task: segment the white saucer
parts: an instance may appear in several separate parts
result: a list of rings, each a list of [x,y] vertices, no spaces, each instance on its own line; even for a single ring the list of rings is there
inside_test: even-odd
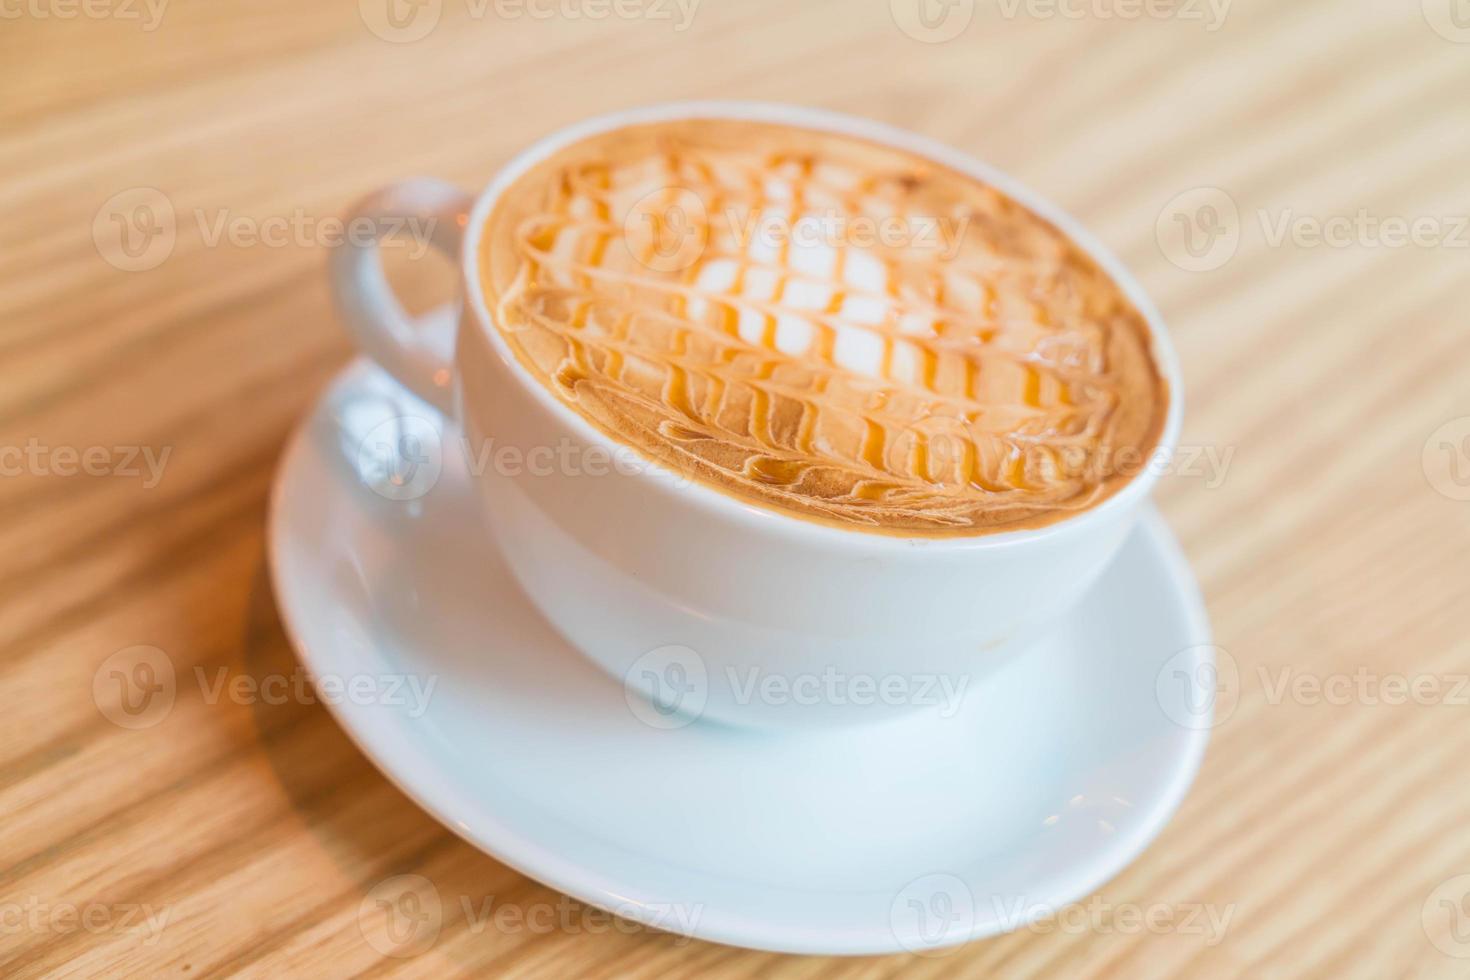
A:
[[[307,669],[317,678],[366,678],[356,695],[323,696],[359,747],[407,794],[463,838],[507,864],[573,897],[644,923],[718,942],[790,952],[863,954],[938,949],[1016,928],[1093,892],[1140,853],[1170,817],[1193,779],[1208,737],[1209,707],[1197,710],[1188,679],[1210,672],[1209,628],[1193,576],[1166,525],[1150,512],[1102,581],[1051,638],[976,689],[949,718],[935,710],[896,722],[830,733],[767,735],[699,723],[668,731],[649,727],[630,708],[622,688],[561,640],[524,599],[482,531],[457,429],[448,427],[438,448],[425,427],[444,423],[375,368],[359,361],[337,379],[285,452],[274,490],[269,534],[273,578],[283,621]],[[428,432],[415,499],[361,474],[363,438],[386,423],[391,431]],[[425,711],[402,677],[433,686]],[[432,478],[436,449],[442,447],[442,473]]]

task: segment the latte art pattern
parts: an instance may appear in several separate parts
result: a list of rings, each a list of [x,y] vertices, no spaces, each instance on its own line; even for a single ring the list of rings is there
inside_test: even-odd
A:
[[[664,465],[739,497],[800,516],[862,529],[908,534],[973,534],[1047,522],[1097,503],[1128,479],[1116,463],[1149,451],[1157,441],[1168,396],[1149,355],[1147,326],[1116,285],[1060,232],[993,188],[911,155],[860,140],[767,124],[697,121],[628,129],[587,140],[532,168],[509,189],[489,221],[483,254],[486,294],[498,325],[520,360],[548,389],[599,427]]]

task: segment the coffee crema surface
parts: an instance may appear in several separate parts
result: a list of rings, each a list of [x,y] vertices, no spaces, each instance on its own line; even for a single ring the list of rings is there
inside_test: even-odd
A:
[[[503,192],[488,219],[480,254],[483,287],[494,321],[519,361],[543,386],[598,428],[667,468],[733,496],[790,515],[853,529],[911,536],[965,536],[1048,524],[1104,500],[1141,469],[1160,437],[1170,395],[1151,356],[1148,325],[1117,284],[1058,229],[990,185],[917,155],[859,138],[779,124],[724,120],[689,120],[628,127],[584,139],[535,164]]]

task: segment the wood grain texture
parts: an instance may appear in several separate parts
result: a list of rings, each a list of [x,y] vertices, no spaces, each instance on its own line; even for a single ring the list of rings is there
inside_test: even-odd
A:
[[[1470,501],[1470,371],[1465,295],[1470,263],[1470,44],[1455,42],[1454,0],[1234,0],[1220,24],[1188,19],[1209,6],[1186,2],[1174,16],[1101,17],[1137,7],[1101,0],[1064,4],[958,0],[964,31],[933,44],[900,31],[888,0],[702,0],[688,27],[674,19],[508,16],[511,7],[442,0],[438,22],[422,40],[394,44],[368,30],[374,1],[172,0],[152,30],[141,2],[90,17],[62,0],[26,0],[0,12],[0,656],[0,976],[402,975],[629,976],[1466,976],[1470,957],[1470,903],[1451,879],[1470,872],[1470,805],[1461,762],[1470,745],[1470,641],[1464,628]],[[560,898],[460,842],[390,787],[318,704],[213,702],[187,682],[166,719],[134,731],[112,723],[94,699],[94,677],[112,654],[142,644],[163,650],[180,673],[258,677],[295,670],[264,575],[263,526],[270,477],[289,430],[352,351],[328,304],[321,245],[306,231],[278,246],[213,239],[213,221],[299,217],[311,229],[390,178],[428,172],[478,187],[517,149],[553,128],[597,112],[676,97],[749,97],[818,105],[875,117],[942,138],[1011,172],[1080,217],[1140,275],[1174,329],[1189,385],[1184,443],[1229,459],[1222,476],[1170,475],[1158,496],[1200,576],[1220,643],[1238,666],[1238,704],[1217,729],[1196,788],[1156,844],[1094,898],[1108,906],[1229,911],[1224,938],[1100,924],[1024,931],[940,957],[828,960],[759,954],[644,932],[473,928],[451,901],[438,942],[415,958],[385,957],[363,937],[358,910],[376,884],[399,873],[426,875],[442,894],[531,908]],[[165,197],[178,219],[173,249],[153,268],[128,272],[93,222],[112,195],[142,186]],[[1176,218],[1238,231],[1238,247],[1191,272]],[[106,475],[68,474],[67,452],[101,448]],[[1421,221],[1420,243],[1394,246],[1381,220]],[[432,303],[445,277],[404,271],[417,302]],[[1313,243],[1311,221],[1348,220],[1342,241]],[[123,463],[142,448],[164,463],[156,481]],[[1394,704],[1394,678],[1419,682],[1418,695]],[[155,936],[134,910],[167,916]]]

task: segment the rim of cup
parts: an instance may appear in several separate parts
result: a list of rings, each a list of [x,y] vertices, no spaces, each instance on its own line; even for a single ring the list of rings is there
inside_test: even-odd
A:
[[[1159,312],[1134,276],[1080,222],[1020,182],[979,159],[932,138],[877,121],[830,110],[768,102],[736,100],[699,100],[662,103],[605,113],[559,129],[538,140],[505,163],[475,199],[464,234],[459,260],[467,306],[510,374],[545,409],[587,443],[611,454],[632,447],[606,434],[548,390],[521,365],[489,313],[479,272],[480,238],[496,202],[504,191],[530,168],[565,147],[598,134],[630,126],[687,119],[711,119],[778,123],[865,139],[917,155],[991,185],[1057,228],[1107,273],[1144,318],[1150,334],[1150,354],[1168,389],[1169,402],[1160,438],[1150,452],[1173,456],[1184,412],[1182,378],[1178,356]],[[1104,501],[1044,526],[971,535],[929,536],[874,532],[820,523],[737,498],[692,479],[675,485],[667,468],[643,456],[648,465],[632,476],[653,491],[675,496],[707,512],[713,518],[733,522],[750,531],[798,539],[816,546],[872,551],[921,548],[936,551],[993,550],[1020,546],[1042,539],[1068,535],[1137,506],[1149,494],[1160,473],[1146,466]]]

